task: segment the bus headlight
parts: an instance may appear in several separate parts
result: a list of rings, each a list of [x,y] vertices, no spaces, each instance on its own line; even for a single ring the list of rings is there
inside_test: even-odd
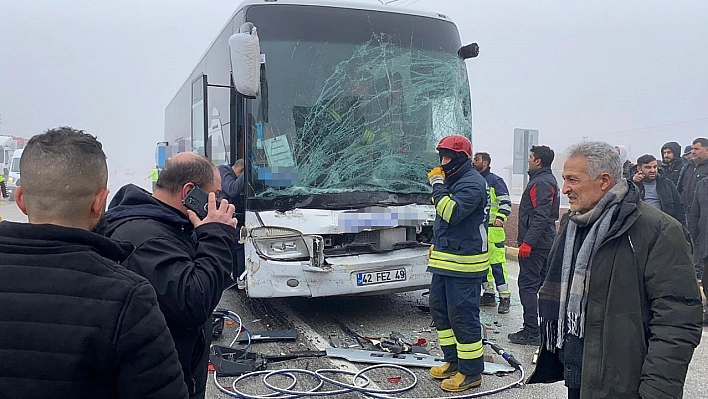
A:
[[[277,260],[310,260],[310,254],[303,236],[298,231],[291,229],[276,227],[262,227],[251,230],[251,237],[255,247],[261,257]]]

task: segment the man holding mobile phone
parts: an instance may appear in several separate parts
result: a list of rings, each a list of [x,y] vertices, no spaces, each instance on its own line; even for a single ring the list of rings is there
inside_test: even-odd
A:
[[[191,398],[203,398],[205,393],[209,349],[211,338],[211,314],[220,301],[223,290],[231,281],[234,247],[238,239],[233,205],[222,199],[217,207],[216,197],[221,189],[221,178],[216,168],[207,158],[195,153],[180,153],[170,160],[160,174],[153,195],[134,185],[127,185],[120,189],[112,201],[107,212],[108,236],[118,240],[130,242],[137,248],[123,264],[129,269],[147,278],[157,291],[159,304],[175,343]],[[207,213],[203,219],[187,207],[194,209],[203,208],[204,198],[200,189],[207,193],[206,202]]]
[[[645,154],[637,159],[636,172],[633,176],[632,181],[636,184],[639,189],[640,197],[643,201],[662,211],[677,220],[684,226],[686,226],[686,219],[680,195],[673,183],[668,179],[658,174],[658,162],[656,158],[649,154]]]

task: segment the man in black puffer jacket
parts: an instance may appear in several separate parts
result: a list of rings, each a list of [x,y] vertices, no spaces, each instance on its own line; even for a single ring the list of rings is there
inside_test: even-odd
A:
[[[107,214],[108,227],[107,234],[112,238],[131,242],[137,248],[123,264],[129,269],[147,278],[157,291],[159,303],[175,343],[191,398],[203,398],[205,393],[209,348],[211,340],[211,315],[220,300],[224,287],[230,283],[233,266],[233,250],[239,237],[235,228],[237,220],[233,218],[234,206],[223,200],[217,210],[215,197],[221,189],[219,173],[208,159],[195,153],[180,153],[169,162],[160,174],[153,195],[135,185],[127,185],[120,189],[110,204]],[[193,212],[187,210],[182,201],[196,185],[209,193],[208,215],[202,220]]]
[[[661,175],[671,181],[676,186],[678,183],[680,177],[680,173],[684,166],[685,161],[681,156],[681,146],[676,142],[668,142],[661,147],[662,161],[663,161],[660,166]]]
[[[29,217],[29,223],[0,222],[0,363],[0,397],[36,399],[49,398],[188,398],[187,391],[174,345],[157,302],[155,291],[147,280],[119,265],[131,253],[133,246],[128,243],[121,244],[89,231],[99,225],[108,195],[106,158],[100,143],[91,135],[63,126],[29,139],[22,156],[22,186],[16,192],[16,204]]]

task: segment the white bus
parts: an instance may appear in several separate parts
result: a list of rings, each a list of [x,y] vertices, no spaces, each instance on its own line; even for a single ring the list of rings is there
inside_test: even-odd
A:
[[[166,109],[164,159],[177,152],[192,151],[205,155],[218,165],[244,158],[247,187],[237,204],[245,253],[245,288],[249,297],[317,297],[339,295],[372,295],[428,288],[432,276],[426,270],[435,212],[426,173],[440,162],[434,149],[440,138],[450,134],[472,135],[472,113],[465,59],[477,56],[477,44],[462,47],[457,27],[446,15],[343,1],[248,0],[239,6]]]

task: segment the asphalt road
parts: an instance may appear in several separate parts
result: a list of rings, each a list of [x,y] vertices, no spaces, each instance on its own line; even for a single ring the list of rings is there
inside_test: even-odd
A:
[[[400,333],[410,340],[426,338],[431,354],[441,355],[434,329],[430,328],[431,316],[418,307],[428,305],[428,298],[423,291],[374,297],[300,298],[260,300],[248,298],[235,288],[224,293],[220,306],[240,315],[246,327],[252,331],[282,329],[295,329],[298,333],[297,341],[253,344],[250,350],[263,354],[283,354],[292,351],[323,350],[330,345],[330,337],[334,337],[354,347],[358,346],[356,340],[343,331],[342,325],[362,335],[371,336],[389,335],[393,330]],[[486,337],[502,346],[519,359],[529,374],[533,369],[532,361],[535,348],[511,344],[506,337],[521,328],[521,307],[516,294],[517,288],[514,276],[518,275],[518,263],[509,261],[509,272],[513,294],[511,312],[506,315],[498,315],[495,308],[482,308],[482,320],[488,327]],[[694,354],[685,385],[684,398],[704,398],[708,389],[708,328],[704,328],[703,341]],[[316,370],[320,369],[361,370],[369,365],[322,357],[299,359],[267,364],[267,370],[290,369]],[[568,397],[562,383],[546,385],[534,385],[516,388],[492,396],[496,398],[537,398],[550,399]],[[419,398],[454,397],[446,394],[439,388],[439,382],[432,379],[425,368],[409,368],[419,378],[415,388],[399,397]],[[410,378],[398,370],[380,370],[368,375],[380,389],[394,389],[410,382]],[[464,393],[471,393],[510,384],[518,379],[518,373],[502,377],[485,375],[482,387]],[[27,220],[12,202],[2,201],[0,212],[5,220],[20,221]],[[257,378],[244,381],[236,387],[250,394],[265,394],[269,392]],[[236,334],[234,325],[225,327],[223,335],[214,342],[221,345],[228,345]],[[206,396],[211,399],[230,397],[216,390],[211,373]],[[313,379],[305,375],[296,375],[305,389],[313,387]],[[503,359],[487,348],[484,353],[498,363],[504,363]],[[287,386],[287,377],[276,377],[270,381],[278,386]],[[230,386],[234,378],[221,378],[217,381],[223,386]],[[362,395],[351,393],[336,396],[340,398],[356,398]],[[388,382],[391,377],[402,377],[399,383]]]
[[[372,336],[388,335],[392,331],[399,332],[411,340],[421,337],[428,341],[430,352],[437,355],[441,354],[434,329],[430,328],[431,319],[429,314],[418,307],[428,305],[428,296],[422,295],[424,291],[374,297],[318,298],[300,298],[260,300],[246,298],[243,292],[231,289],[224,294],[221,305],[239,314],[248,329],[261,330],[294,328],[300,333],[297,341],[253,345],[252,350],[261,353],[276,354],[305,350],[322,350],[329,346],[330,337],[334,336],[356,348],[358,343],[342,330],[342,324],[361,335]],[[518,300],[516,278],[510,277],[513,294],[511,313],[499,316],[495,308],[482,308],[482,321],[488,326],[487,337],[503,347],[521,361],[528,374],[533,370],[532,360],[535,347],[510,344],[506,335],[521,328],[522,309]],[[703,398],[708,387],[708,344],[704,343],[695,351],[685,386],[684,398]],[[269,370],[289,368],[313,370],[327,368],[337,368],[356,371],[365,368],[367,364],[357,364],[325,358],[309,358],[267,365]],[[567,398],[567,392],[562,383],[545,385],[531,385],[493,395],[498,398]],[[453,396],[445,394],[439,387],[439,382],[432,379],[425,368],[411,368],[419,379],[415,388],[401,397],[429,398]],[[512,383],[518,378],[518,374],[503,377],[485,376],[480,391],[498,387]],[[394,389],[397,384],[390,384],[387,378],[402,376],[400,372],[393,370],[388,373],[375,373],[371,375],[381,389]],[[262,394],[268,391],[257,389],[262,385],[255,379],[236,386],[244,392],[251,394]],[[226,327],[223,337],[216,341],[227,346],[235,334],[235,327]],[[211,384],[208,398],[225,398],[229,396],[219,392]],[[508,263],[510,276],[518,276],[518,264],[512,260]],[[492,357],[495,363],[504,363],[503,359],[487,348],[485,354]],[[232,378],[219,379],[222,385],[231,385]],[[704,328],[704,342],[708,337],[708,328]],[[353,394],[338,397],[361,397]],[[402,385],[406,382],[405,378],[397,385]]]

